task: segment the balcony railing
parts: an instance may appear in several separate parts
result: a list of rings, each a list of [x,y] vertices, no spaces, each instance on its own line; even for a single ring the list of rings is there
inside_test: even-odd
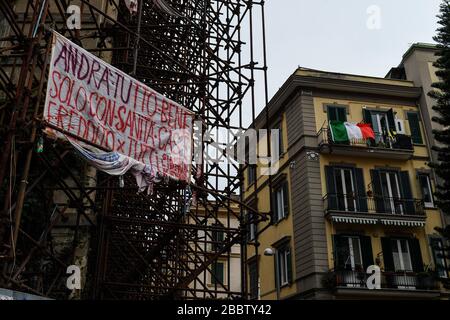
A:
[[[330,128],[327,126],[325,126],[320,129],[318,133],[319,145],[349,146],[364,147],[375,149],[386,150],[392,149],[393,150],[402,150],[413,151],[413,146],[412,141],[410,136],[399,134],[392,136],[385,134],[375,132],[375,139],[351,140],[347,142],[337,142],[333,141]]]
[[[330,194],[330,193],[323,196],[325,209],[326,212],[335,211],[353,213],[373,213],[399,215],[412,215],[421,216],[425,215],[423,200],[417,199],[394,198],[378,196],[376,195],[372,196],[352,194]]]
[[[437,290],[439,287],[436,277],[431,274],[425,273],[424,274],[405,271],[402,272],[381,272],[381,288],[386,289],[415,290]],[[337,287],[358,288],[367,288],[366,281],[370,275],[364,272],[361,272],[349,270],[334,270],[335,280],[335,284]]]

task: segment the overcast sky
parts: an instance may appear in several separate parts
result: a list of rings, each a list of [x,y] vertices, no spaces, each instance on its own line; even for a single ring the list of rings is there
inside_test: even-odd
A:
[[[390,67],[398,65],[404,52],[415,42],[433,43],[432,37],[437,27],[437,14],[442,0],[278,0],[266,0],[266,15],[267,47],[269,71],[269,97],[273,96],[278,89],[298,65],[322,70],[384,77]],[[380,21],[376,20],[379,12]]]

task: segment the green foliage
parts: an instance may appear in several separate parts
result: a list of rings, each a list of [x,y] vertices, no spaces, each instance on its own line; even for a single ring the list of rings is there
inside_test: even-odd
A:
[[[435,193],[437,204],[446,214],[450,214],[450,0],[444,0],[440,7],[439,22],[439,27],[437,30],[437,34],[434,38],[437,44],[439,50],[436,54],[438,58],[434,65],[438,70],[436,73],[439,81],[432,84],[433,89],[428,95],[435,99],[436,103],[433,107],[437,114],[431,120],[443,126],[438,130],[433,130],[434,138],[440,145],[432,148],[438,153],[438,158],[436,162],[430,164],[431,167],[435,169],[437,176],[441,178]]]
[[[428,95],[435,99],[436,103],[432,108],[438,114],[431,119],[443,127],[439,130],[433,130],[434,138],[440,145],[432,147],[438,154],[437,162],[431,163],[430,167],[434,168],[436,174],[439,178],[436,193],[435,191],[436,204],[445,214],[450,215],[450,0],[444,0],[440,7],[440,11],[438,24],[437,35],[433,38],[438,44],[439,51],[435,54],[439,57],[433,65],[439,70],[435,73],[440,81],[432,84],[433,89]],[[450,225],[443,228],[435,228],[445,238],[450,239]],[[450,281],[441,279],[445,288],[450,288]],[[444,249],[445,255],[448,255],[449,250],[447,246]]]

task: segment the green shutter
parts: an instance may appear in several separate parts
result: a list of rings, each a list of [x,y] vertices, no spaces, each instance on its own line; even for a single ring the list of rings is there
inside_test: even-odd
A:
[[[363,212],[367,212],[368,210],[367,201],[364,182],[363,171],[361,168],[355,168],[354,171],[356,179],[356,187],[357,199],[358,211]]]
[[[388,124],[390,131],[394,131],[395,133],[396,129],[394,114],[392,107],[391,109],[387,111]]]
[[[327,109],[328,120],[331,121],[343,121],[343,122],[347,121],[347,117],[346,108],[344,107],[332,106],[328,106]]]
[[[370,236],[360,236],[361,250],[364,270],[366,270],[368,266],[372,265],[374,264],[372,247],[371,238]]]
[[[343,122],[347,121],[347,119],[346,108],[342,107],[337,107],[338,120]]]
[[[420,128],[419,116],[418,113],[412,112],[411,112],[407,114],[408,116],[408,120],[410,128],[412,141],[416,144],[423,144],[423,141]]]
[[[414,272],[423,272],[423,263],[419,240],[415,238],[411,238],[413,239],[408,239],[411,258],[412,267]]]
[[[382,237],[381,239],[384,267],[384,271],[395,271],[393,256],[392,249],[392,242],[390,238],[388,238]]]
[[[289,212],[289,196],[288,187],[288,183],[286,180],[283,185],[283,194],[284,212],[284,217],[288,216]]]
[[[276,188],[275,188],[271,190],[273,191],[272,192],[270,196],[271,200],[271,209],[272,219],[272,223],[276,223],[278,220],[277,198],[276,195]]]
[[[328,205],[328,210],[336,210],[338,209],[338,205],[334,177],[334,168],[331,166],[325,166],[325,173],[327,189]]]
[[[369,110],[365,109],[363,109],[363,119],[365,123],[372,124],[371,113]]]
[[[292,271],[292,262],[291,253],[291,249],[289,247],[285,250],[287,250],[287,257],[286,261],[287,265],[287,278],[289,283],[292,283],[293,278]]]
[[[372,169],[371,172],[373,195],[375,203],[376,208],[376,212],[381,213],[385,213],[385,209],[383,195],[382,191],[381,182],[380,171],[376,169]]]
[[[220,283],[224,283],[224,264],[219,262],[215,262],[214,264],[213,262],[212,270],[211,283],[213,284]]]
[[[404,205],[405,203],[405,208],[406,214],[414,215],[415,213],[415,207],[414,200],[412,194],[410,181],[409,177],[409,173],[406,171],[401,171],[400,173],[401,189],[403,200]]]

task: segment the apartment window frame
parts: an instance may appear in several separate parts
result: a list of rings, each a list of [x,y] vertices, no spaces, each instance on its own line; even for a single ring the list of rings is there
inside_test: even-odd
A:
[[[436,273],[439,278],[443,278],[445,279],[449,278],[449,271],[448,266],[445,255],[445,244],[443,239],[434,237],[429,239],[430,241],[430,245],[432,252],[435,269]],[[441,265],[440,269],[439,267],[438,269],[438,259],[440,260],[439,264]],[[438,244],[438,248],[436,248],[436,244]],[[439,253],[441,256],[437,257]],[[436,252],[439,251],[441,252]]]
[[[412,254],[408,239],[406,238],[391,238],[391,245],[393,257],[395,272],[413,272],[413,267]],[[398,252],[393,252],[395,248]],[[403,250],[406,249],[406,251]]]
[[[213,286],[220,286],[222,282],[224,286],[228,285],[227,281],[226,262],[226,261],[219,260],[217,261],[216,261],[211,264],[210,277],[210,285]],[[221,277],[217,277],[217,269],[216,269],[218,265],[221,265],[222,271],[221,269],[222,275]],[[215,279],[217,278],[218,280]]]
[[[285,152],[284,144],[283,129],[283,123],[282,118],[278,124],[274,126],[274,129],[279,130],[278,139],[278,143],[279,147],[278,151],[278,155],[280,158],[284,156]]]
[[[278,278],[280,282],[280,287],[284,287],[289,285],[292,281],[292,254],[291,249],[289,243],[284,244],[279,246],[276,251],[276,256],[278,267]]]
[[[425,208],[434,208],[435,206],[434,201],[433,192],[430,175],[428,173],[420,172],[417,175],[419,187],[420,189],[423,202]],[[425,188],[428,189],[429,197],[430,197],[430,201],[425,201],[425,197],[424,190]],[[420,180],[423,178],[427,179],[426,180],[426,185],[422,185],[424,181]]]
[[[422,129],[420,124],[421,120],[421,119],[420,115],[418,111],[406,111],[406,117],[409,126],[411,139],[414,145],[424,145],[424,139]],[[418,135],[413,135],[413,133],[411,123],[410,115],[413,115],[417,117],[417,123]],[[420,139],[418,140],[416,142],[416,139]]]
[[[328,104],[324,106],[324,108],[327,114],[327,120],[330,121],[336,120],[345,122],[346,120],[347,122],[348,107],[343,105],[340,105]],[[343,115],[344,119],[342,120],[339,119],[339,111],[337,110],[343,110],[343,112],[341,115]],[[332,115],[331,109],[332,110],[334,110],[334,114],[335,118],[332,119],[331,115]]]
[[[289,215],[290,206],[289,201],[289,186],[287,178],[284,178],[275,185],[273,191],[273,206],[274,222],[277,223],[287,218]]]
[[[256,165],[249,164],[247,168],[247,182],[248,187],[249,187],[255,183],[257,179],[257,169]]]
[[[219,251],[223,245],[223,241],[225,240],[225,233],[224,231],[212,230],[211,234],[212,242],[210,248],[211,246],[211,251],[216,252],[214,251]],[[223,227],[223,225],[219,223],[215,223],[211,225],[214,227]]]

